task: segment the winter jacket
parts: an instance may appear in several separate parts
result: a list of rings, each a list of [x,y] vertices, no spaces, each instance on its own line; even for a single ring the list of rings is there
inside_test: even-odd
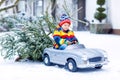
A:
[[[55,41],[54,48],[58,48],[63,44],[67,44],[68,46],[68,41],[73,42],[73,41],[77,41],[78,42],[77,38],[75,37],[74,32],[70,30],[64,31],[61,26],[60,28],[56,29],[53,34],[53,37]]]

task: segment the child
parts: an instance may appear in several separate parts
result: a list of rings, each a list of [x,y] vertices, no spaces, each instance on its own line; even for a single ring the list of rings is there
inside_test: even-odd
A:
[[[60,17],[60,21],[58,26],[60,27],[56,27],[58,28],[54,31],[53,35],[53,39],[54,37],[55,43],[54,48],[61,49],[59,50],[64,50],[68,45],[77,44],[78,42],[77,38],[75,37],[73,31],[71,31],[69,30],[71,23],[70,19],[69,18],[66,14],[64,14]]]

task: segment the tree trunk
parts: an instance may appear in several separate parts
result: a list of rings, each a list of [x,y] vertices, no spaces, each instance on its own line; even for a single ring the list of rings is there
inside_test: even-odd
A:
[[[85,4],[86,0],[78,0],[78,10],[81,6],[83,8],[79,11],[78,12],[78,18],[79,20],[83,20],[84,22],[85,14]],[[81,30],[79,31],[85,30],[84,26],[86,25],[80,22],[78,22],[78,25],[77,30]]]

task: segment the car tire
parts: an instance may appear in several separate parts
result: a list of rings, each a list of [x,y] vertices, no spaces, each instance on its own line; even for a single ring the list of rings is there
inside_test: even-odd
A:
[[[76,72],[77,71],[77,67],[76,63],[73,59],[69,59],[66,64],[66,69],[67,69],[72,72]]]
[[[97,69],[101,69],[102,67],[102,65],[94,67]]]
[[[50,66],[51,64],[50,60],[49,55],[44,55],[44,57],[43,61],[45,65]]]

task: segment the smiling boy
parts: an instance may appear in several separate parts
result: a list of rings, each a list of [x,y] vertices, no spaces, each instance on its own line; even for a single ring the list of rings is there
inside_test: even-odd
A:
[[[54,48],[62,50],[64,50],[68,45],[77,44],[78,42],[77,38],[75,36],[73,31],[69,30],[71,23],[70,19],[69,18],[66,14],[64,14],[60,17],[60,21],[58,26],[60,26],[54,31],[53,36],[53,37],[55,41]]]

